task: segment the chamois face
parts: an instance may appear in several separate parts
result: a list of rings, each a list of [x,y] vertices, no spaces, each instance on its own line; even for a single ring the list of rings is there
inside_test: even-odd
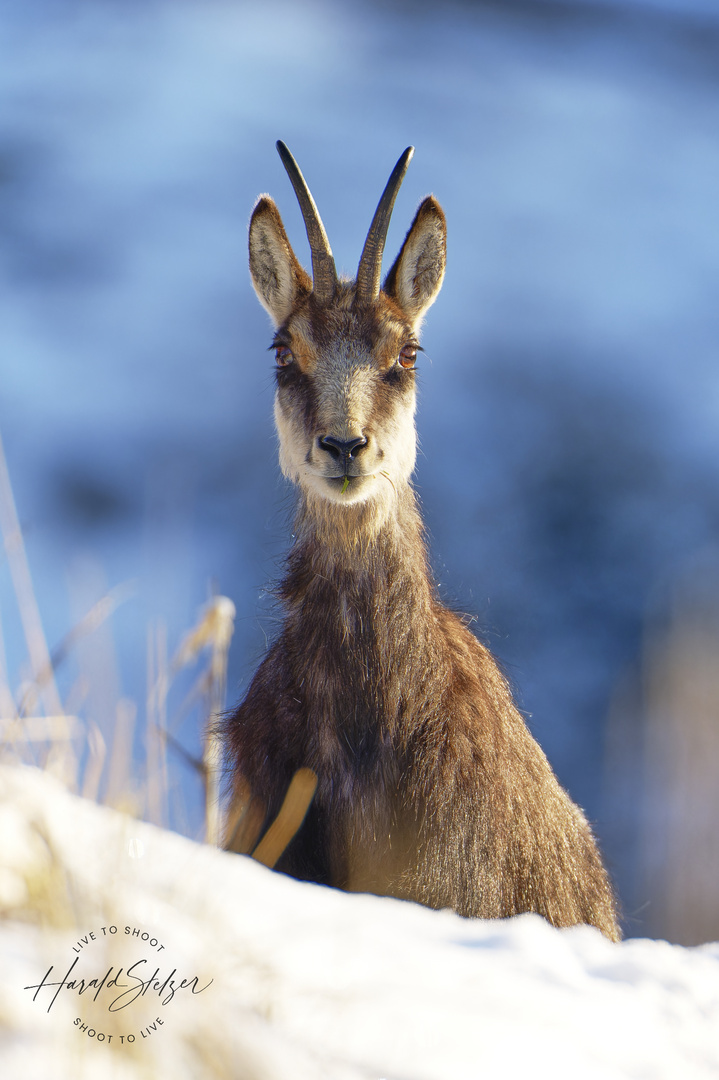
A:
[[[377,297],[360,297],[356,282],[337,281],[328,296],[316,297],[311,280],[294,255],[275,204],[264,195],[255,207],[250,226],[250,267],[254,288],[277,328],[274,341],[277,369],[275,417],[280,443],[280,464],[285,475],[310,495],[344,506],[371,500],[388,501],[409,478],[415,464],[415,361],[419,347],[417,335],[424,313],[438,295],[444,273],[446,238],[444,214],[432,196],[422,202],[396,261]]]
[[[336,502],[349,504],[377,497],[387,497],[409,478],[415,463],[416,441],[414,425],[416,334],[396,306],[382,295],[370,306],[356,307],[354,287],[340,283],[335,298],[329,307],[318,306],[310,295],[285,322],[276,334],[277,378],[275,417],[280,443],[280,463],[284,473],[308,492]]]

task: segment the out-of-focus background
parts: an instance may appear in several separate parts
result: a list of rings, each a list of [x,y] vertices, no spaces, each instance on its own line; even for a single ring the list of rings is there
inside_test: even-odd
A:
[[[719,10],[712,0],[481,0],[445,3],[200,0],[0,0],[0,427],[40,611],[69,711],[90,716],[110,745],[118,715],[146,708],[147,663],[174,652],[213,591],[231,597],[238,610],[228,676],[228,701],[239,698],[276,624],[267,586],[279,572],[291,521],[291,496],[278,476],[271,420],[273,377],[268,321],[252,293],[246,269],[246,222],[259,192],[274,195],[300,259],[309,262],[301,217],[273,144],[282,137],[295,153],[318,202],[340,268],[353,274],[376,201],[398,154],[410,142],[418,148],[397,203],[387,245],[390,264],[421,196],[434,191],[449,218],[449,267],[442,295],[427,319],[420,382],[418,487],[431,537],[433,562],[445,601],[476,616],[475,628],[504,664],[533,730],[563,782],[592,819],[621,895],[627,930],[691,944],[719,937],[719,239]],[[200,725],[181,710],[173,731],[171,824],[196,836],[203,803],[197,775],[185,758],[200,754]],[[7,558],[0,562],[0,675],[14,689],[27,677],[21,607]],[[68,632],[108,591],[118,607],[94,634],[67,639]]]

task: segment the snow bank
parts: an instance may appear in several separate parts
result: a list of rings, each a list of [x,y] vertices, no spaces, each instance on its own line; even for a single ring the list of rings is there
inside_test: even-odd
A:
[[[719,945],[687,949],[658,941],[634,940],[615,946],[590,927],[557,932],[536,915],[495,922],[472,921],[389,899],[345,894],[283,878],[244,858],[219,852],[69,795],[48,775],[28,768],[4,767],[0,769],[0,888],[2,963],[0,1002],[3,1077],[97,1077],[388,1078],[551,1077],[589,1080],[624,1077],[715,1077],[719,1072]]]

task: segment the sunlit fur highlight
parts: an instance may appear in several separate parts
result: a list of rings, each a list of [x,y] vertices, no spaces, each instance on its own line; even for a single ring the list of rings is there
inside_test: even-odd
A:
[[[318,304],[301,274],[275,207],[266,197],[256,207],[250,229],[250,260],[253,283],[276,328],[276,342],[293,357],[277,371],[275,414],[282,470],[299,488],[294,537],[278,592],[285,611],[282,628],[252,680],[246,696],[225,724],[225,738],[237,799],[249,797],[253,822],[274,820],[295,771],[308,767],[319,777],[314,802],[276,868],[294,876],[350,890],[377,892],[488,919],[534,910],[559,927],[589,922],[613,940],[619,936],[612,892],[586,818],[564,792],[513,703],[509,687],[487,649],[469,631],[464,621],[441,604],[429,571],[422,524],[410,479],[416,454],[414,373],[398,363],[402,348],[416,341],[417,328],[441,287],[445,264],[445,218],[431,197],[421,205],[377,300],[358,304],[353,282],[340,282],[331,302]],[[349,454],[322,442],[327,439],[365,441]]]

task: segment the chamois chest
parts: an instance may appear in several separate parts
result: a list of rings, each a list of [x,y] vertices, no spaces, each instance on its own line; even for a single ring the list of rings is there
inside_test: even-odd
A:
[[[394,553],[372,549],[368,558],[321,559],[299,552],[281,589],[288,609],[281,640],[305,726],[309,763],[323,774],[351,773],[368,781],[374,775],[386,782],[389,761],[396,781],[414,734],[430,701],[440,690],[443,649],[437,639],[437,622],[426,581]]]

